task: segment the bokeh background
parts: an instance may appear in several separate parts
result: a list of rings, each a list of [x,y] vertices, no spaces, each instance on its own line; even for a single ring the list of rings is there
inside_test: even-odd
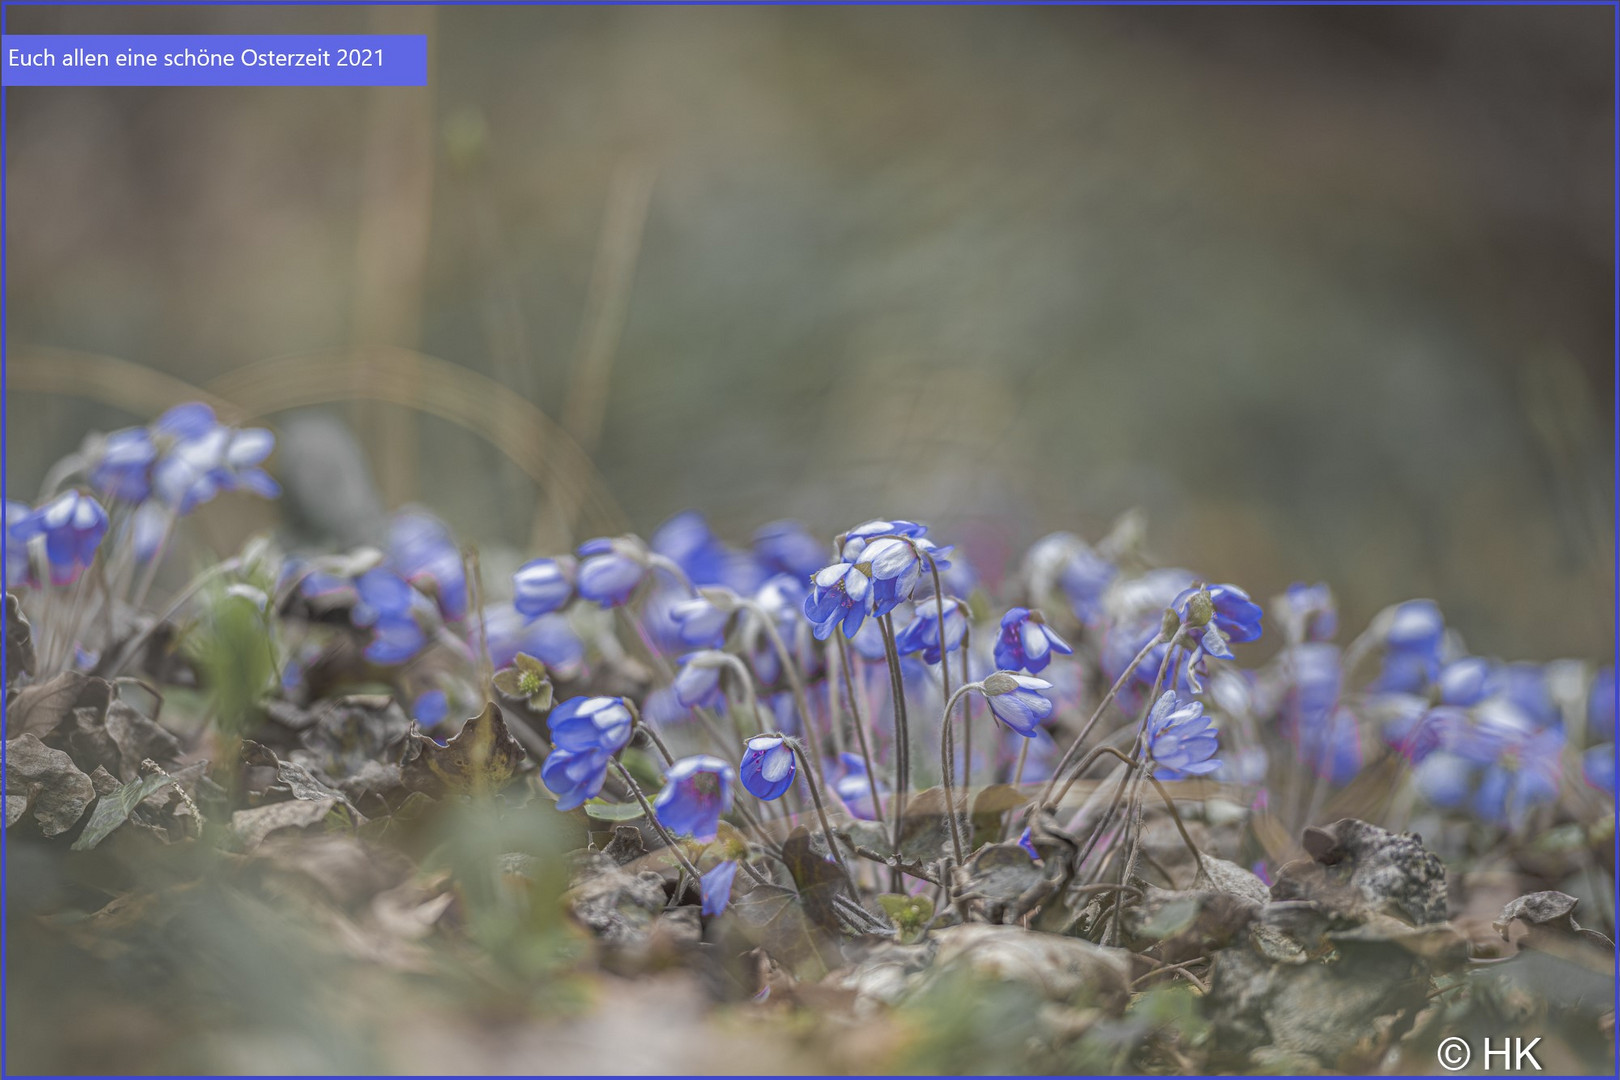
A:
[[[48,465],[92,429],[142,422],[196,387],[293,432],[301,409],[320,409],[358,432],[384,505],[421,501],[487,548],[532,549],[617,522],[644,531],[690,505],[737,541],[765,520],[795,515],[827,534],[874,515],[927,519],[993,579],[1042,532],[1067,527],[1095,540],[1123,510],[1143,508],[1156,555],[1268,596],[1295,579],[1332,581],[1352,629],[1389,601],[1432,595],[1477,652],[1536,659],[1612,652],[1613,12],[1603,8],[1179,9],[443,8],[9,9],[7,32],[419,32],[431,35],[431,85],[422,89],[15,89],[6,94],[8,497],[32,499]],[[205,535],[224,549],[286,510],[234,497],[209,508]]]

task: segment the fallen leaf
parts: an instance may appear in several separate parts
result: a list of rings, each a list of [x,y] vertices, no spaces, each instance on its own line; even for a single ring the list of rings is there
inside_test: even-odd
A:
[[[339,801],[335,798],[316,800],[294,800],[233,812],[231,819],[231,827],[246,851],[252,851],[274,832],[289,828],[305,828],[322,823]]]
[[[111,685],[104,680],[72,671],[66,671],[47,681],[23,687],[15,692],[7,702],[6,715],[7,738],[14,738],[25,734],[44,735],[54,729],[77,708],[86,707],[104,711],[111,699]]]
[[[15,594],[7,592],[5,596],[5,649],[6,683],[8,687],[19,675],[34,675],[36,660],[30,625]]]
[[[74,851],[91,850],[127,820],[136,807],[146,799],[174,781],[171,776],[161,773],[153,773],[122,785],[100,797],[91,812],[84,829],[72,845]]]
[[[407,789],[437,796],[447,793],[492,792],[503,786],[512,776],[525,755],[523,748],[508,732],[499,706],[489,701],[483,712],[465,723],[462,729],[443,746],[414,730],[410,732],[401,766],[403,784]]]
[[[34,734],[25,734],[6,742],[7,825],[14,824],[30,808],[44,836],[51,837],[66,832],[77,823],[96,796],[94,785],[88,775],[78,769],[67,753],[46,746]],[[19,795],[24,799],[20,805],[14,801]]]

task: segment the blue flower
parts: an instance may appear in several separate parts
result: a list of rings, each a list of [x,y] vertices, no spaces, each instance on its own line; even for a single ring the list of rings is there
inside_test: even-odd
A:
[[[715,836],[720,818],[732,805],[734,771],[727,762],[709,755],[698,755],[681,759],[668,769],[665,784],[653,804],[660,822],[673,833],[703,840]]]
[[[1221,761],[1213,757],[1218,747],[1217,737],[1209,717],[1204,715],[1202,701],[1181,701],[1173,689],[1164,693],[1154,705],[1148,717],[1146,733],[1149,756],[1158,767],[1154,775],[1160,779],[1181,779],[1213,772],[1221,767]]]
[[[722,673],[727,664],[715,650],[704,650],[681,657],[682,665],[673,682],[675,698],[683,706],[688,708],[720,706],[723,698],[720,683]]]
[[[18,527],[32,515],[32,509],[23,502],[6,500],[4,514],[6,562],[6,588],[10,589],[33,583],[27,539],[18,535]]]
[[[1483,772],[1472,806],[1479,817],[1505,826],[1520,827],[1535,806],[1554,801],[1558,795],[1561,779],[1561,761],[1564,744],[1563,733],[1554,727],[1536,732],[1509,747]]]
[[[1263,612],[1240,587],[1232,585],[1220,584],[1201,588],[1197,587],[1185,589],[1170,605],[1185,621],[1193,597],[1202,591],[1207,593],[1213,606],[1213,613],[1206,625],[1189,627],[1189,637],[1198,645],[1195,651],[1224,659],[1233,658],[1226,643],[1243,643],[1258,639],[1262,633],[1261,621]]]
[[[1102,601],[1107,588],[1118,575],[1116,566],[1089,547],[1081,543],[1063,563],[1059,572],[1058,583],[1069,602],[1074,615],[1082,624],[1093,625],[1102,614]]]
[[[58,585],[71,584],[93,562],[98,548],[108,528],[107,513],[93,497],[69,490],[30,513],[14,526],[7,526],[12,540],[26,543],[34,537],[43,535],[51,583]]]
[[[524,564],[513,575],[513,607],[526,618],[535,618],[552,613],[565,605],[573,595],[575,568],[573,559],[565,557],[557,559],[539,558]]]
[[[259,465],[274,449],[274,436],[266,429],[234,429],[217,424],[197,434],[183,436],[165,452],[152,468],[152,491],[160,501],[176,513],[186,515],[223,492],[245,489],[267,498],[280,495],[280,487]]]
[[[841,559],[852,564],[858,559],[871,540],[886,536],[920,538],[926,534],[927,527],[918,523],[901,520],[871,520],[849,531],[841,539]]]
[[[1489,692],[1492,667],[1490,661],[1477,657],[1466,657],[1446,665],[1439,672],[1438,687],[1442,704],[1453,706],[1472,706],[1482,700]]]
[[[1501,697],[1511,702],[1527,714],[1539,725],[1545,726],[1559,723],[1560,713],[1550,693],[1544,668],[1535,663],[1521,662],[1500,665],[1491,672],[1486,689],[1486,696]]]
[[[1612,799],[1616,794],[1615,771],[1615,760],[1616,750],[1614,744],[1607,743],[1589,748],[1583,755],[1583,777],[1589,785],[1607,793]]]
[[[1043,679],[1007,671],[998,671],[984,680],[983,693],[994,716],[1012,730],[1025,737],[1033,737],[1039,729],[1039,724],[1053,712],[1053,703],[1039,691],[1052,689],[1052,684]]]
[[[1015,606],[1002,617],[994,652],[995,662],[999,668],[1009,670],[1026,670],[1032,673],[1039,673],[1047,667],[1054,651],[1066,655],[1072,654],[1072,648],[1047,626],[1041,612]]]
[[[466,614],[467,590],[464,565],[460,551],[447,527],[433,515],[421,510],[405,510],[395,515],[390,527],[389,560],[397,571],[416,588],[435,599],[444,618],[454,622]]]
[[[105,497],[135,503],[145,500],[151,491],[150,470],[158,455],[158,449],[146,428],[130,428],[110,433],[103,442],[98,459],[90,469],[89,478],[91,485]]]
[[[417,697],[412,706],[412,717],[423,728],[433,728],[443,722],[449,713],[449,700],[444,690],[433,689],[424,692]]]
[[[216,416],[211,406],[198,402],[190,402],[175,406],[163,413],[153,425],[154,431],[172,439],[190,440],[203,436],[218,426]]]
[[[677,634],[683,645],[704,648],[716,648],[723,643],[730,613],[703,596],[689,598],[675,603],[670,607],[670,614],[678,628]]]
[[[545,786],[559,797],[556,806],[559,811],[571,811],[599,794],[604,784],[611,754],[598,750],[574,752],[558,748],[552,750],[542,766],[541,777]]]
[[[854,565],[840,562],[823,568],[813,576],[811,590],[804,602],[803,610],[813,625],[813,634],[817,640],[827,640],[834,628],[841,625],[845,638],[853,638],[867,615],[873,614],[873,591],[870,577]]]
[[[1037,850],[1033,845],[1031,828],[1026,825],[1019,838],[1018,843],[1021,848],[1025,850],[1034,861],[1040,862],[1041,858]]]
[[[887,614],[901,603],[909,599],[930,562],[942,571],[951,564],[944,557],[950,549],[936,547],[924,539],[881,537],[864,546],[854,561],[856,568],[865,572],[871,578],[873,601],[873,615],[880,616]]]
[[[583,544],[576,550],[580,561],[577,580],[577,588],[580,596],[607,608],[624,605],[646,576],[647,568],[644,556],[633,542],[621,539],[597,538]]]
[[[1282,599],[1278,618],[1290,643],[1317,642],[1331,641],[1337,630],[1336,604],[1330,588],[1325,582],[1312,585],[1296,583],[1289,585]]]
[[[1615,736],[1615,669],[1604,667],[1592,681],[1592,688],[1586,692],[1586,735],[1590,738],[1604,738],[1611,741]],[[6,524],[11,522],[10,504],[6,509]]]
[[[562,682],[578,675],[583,665],[585,647],[564,615],[556,613],[526,620],[510,603],[485,606],[483,623],[488,639],[488,649],[493,666],[498,669],[510,666],[519,652],[538,658]],[[479,628],[475,619],[466,632],[475,651],[479,645]]]
[[[755,673],[764,685],[774,684],[781,673],[781,661],[761,619],[769,619],[807,677],[811,676],[819,662],[819,656],[810,646],[803,633],[804,625],[800,617],[808,591],[798,578],[779,573],[767,580],[754,595],[754,602],[761,611],[748,611],[744,616],[740,642]]]
[[[553,747],[572,753],[599,752],[609,756],[626,747],[632,734],[634,722],[632,713],[623,698],[604,696],[578,696],[561,703],[546,717]]]
[[[1444,621],[1437,604],[1432,600],[1418,599],[1400,603],[1388,613],[1383,635],[1386,648],[1382,672],[1372,688],[1379,691],[1418,693],[1438,676],[1444,632]]]
[[[1291,647],[1284,655],[1288,687],[1284,715],[1285,731],[1295,743],[1300,757],[1317,775],[1342,784],[1359,772],[1361,761],[1359,730],[1353,715],[1340,706],[1342,683],[1341,653],[1337,646],[1325,643],[1308,642]]]
[[[826,546],[817,540],[797,521],[786,520],[773,522],[760,527],[754,534],[753,549],[756,556],[767,570],[773,573],[790,575],[799,580],[806,579],[826,562]]]
[[[860,755],[848,752],[840,754],[841,774],[832,786],[834,792],[853,817],[869,821],[879,820],[881,807],[875,805],[872,794],[872,784],[865,766],[864,760]],[[890,793],[887,785],[878,780],[876,786],[879,797],[885,797]]]
[[[701,914],[706,917],[716,917],[723,913],[728,905],[733,884],[738,867],[737,860],[725,860],[701,875]]]
[[[786,792],[794,780],[797,765],[794,751],[781,736],[773,735],[758,735],[749,739],[739,765],[739,775],[743,787],[758,798],[767,801],[775,800]]]
[[[386,665],[403,663],[417,654],[428,643],[423,623],[433,610],[432,603],[392,570],[377,567],[360,575],[353,581],[359,599],[351,610],[350,619],[354,626],[371,629],[373,636],[363,653],[370,661]]]
[[[937,604],[932,600],[919,604],[914,620],[896,635],[897,651],[903,655],[922,651],[924,661],[929,664],[940,664],[942,653],[939,613]],[[963,602],[953,597],[944,599],[944,639],[946,652],[954,652],[960,649],[968,629],[967,607]]]

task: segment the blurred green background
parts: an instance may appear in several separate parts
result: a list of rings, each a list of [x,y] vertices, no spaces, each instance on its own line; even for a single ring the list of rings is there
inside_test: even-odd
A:
[[[285,404],[310,367],[246,365],[314,354],[321,370],[373,355],[353,384],[443,398],[394,345],[476,372],[458,408],[496,415],[552,462],[566,445],[511,403],[525,399],[566,430],[601,472],[580,480],[640,531],[691,505],[737,541],[771,518],[796,515],[827,534],[874,515],[927,519],[993,579],[1041,532],[1067,527],[1095,539],[1122,510],[1144,507],[1155,554],[1267,596],[1296,579],[1333,581],[1352,629],[1388,601],[1433,595],[1476,650],[1515,657],[1608,656],[1612,641],[1613,13],[1602,8],[1182,9],[11,8],[8,32],[427,32],[433,69],[426,89],[12,89],[7,95],[7,481],[12,498],[32,499],[49,464],[87,430],[145,421],[182,382]],[[347,401],[323,406],[357,427],[387,502],[424,501],[470,538],[518,547],[588,526],[470,425],[394,405]],[[242,498],[211,508],[210,536],[225,547],[278,512]],[[129,361],[111,375],[80,353]]]

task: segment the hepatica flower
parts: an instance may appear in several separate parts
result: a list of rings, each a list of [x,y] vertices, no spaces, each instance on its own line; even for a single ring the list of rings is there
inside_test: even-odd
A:
[[[769,572],[776,574],[786,574],[800,580],[806,579],[825,563],[827,550],[824,544],[818,541],[797,521],[775,521],[759,528],[754,535],[753,550],[756,557]]]
[[[565,615],[554,613],[527,620],[510,604],[494,604],[485,606],[482,623],[487,636],[490,658],[495,668],[504,668],[513,664],[518,654],[523,653],[538,658],[559,680],[568,680],[578,675],[583,666],[585,651],[583,643],[572,629]],[[472,624],[467,630],[471,647],[476,651],[479,645],[478,620],[471,620]]]
[[[723,643],[730,612],[717,605],[709,597],[699,596],[675,602],[670,609],[670,615],[677,627],[677,634],[682,644],[691,647],[716,648]]]
[[[735,773],[728,763],[709,754],[683,758],[668,769],[665,784],[653,802],[659,821],[673,833],[705,840],[716,835],[720,818],[731,806],[734,795],[732,788]]]
[[[526,563],[515,572],[513,578],[513,606],[519,614],[531,619],[549,614],[562,608],[573,596],[576,567],[573,559],[565,556],[561,558],[539,558]]]
[[[1262,609],[1252,601],[1246,592],[1237,586],[1223,584],[1184,590],[1170,605],[1188,624],[1188,637],[1196,643],[1195,654],[1202,653],[1224,659],[1231,659],[1232,655],[1226,644],[1254,641],[1262,635]],[[1207,596],[1210,606],[1207,620],[1199,622],[1200,606],[1193,599],[1201,595]]]
[[[580,560],[576,585],[579,595],[605,608],[623,606],[645,578],[647,571],[645,552],[640,549],[639,542],[626,538],[599,538],[588,541],[576,550]]]
[[[552,750],[542,766],[541,777],[545,786],[558,796],[557,807],[558,811],[571,811],[599,794],[604,784],[611,754],[598,750],[574,752],[558,748]]]
[[[914,522],[899,520],[871,520],[844,534],[840,555],[843,561],[852,563],[856,562],[872,540],[886,536],[920,538],[926,534],[928,527]]]
[[[460,551],[449,529],[436,516],[420,510],[405,510],[395,515],[390,527],[389,560],[398,573],[420,591],[434,598],[445,620],[458,621],[466,614],[467,596],[465,569]]]
[[[623,698],[604,696],[578,696],[563,702],[550,713],[547,719],[553,747],[574,754],[597,752],[610,756],[623,749],[631,737],[634,722],[632,713]]]
[[[832,784],[834,792],[852,816],[862,820],[872,821],[879,819],[881,807],[875,804],[872,793],[873,785],[865,766],[864,759],[857,754],[845,752],[839,755],[841,769],[839,777]],[[880,780],[875,783],[879,797],[886,797],[889,792],[888,786]]]
[[[741,782],[745,789],[762,800],[771,801],[781,797],[792,784],[796,771],[796,754],[781,736],[764,734],[748,739],[738,770]]]
[[[933,600],[919,603],[914,620],[896,635],[897,650],[903,655],[920,652],[924,661],[929,664],[939,664],[942,656],[941,641],[943,636],[945,653],[959,650],[968,631],[968,612],[965,604],[957,598],[947,597],[943,601],[944,615],[944,633],[940,631],[939,605]]]
[[[417,654],[428,643],[424,624],[430,622],[435,612],[434,604],[398,575],[387,568],[378,567],[362,573],[353,581],[359,599],[349,614],[354,626],[372,629],[373,638],[363,651],[366,657],[376,663],[388,665],[403,663]]]
[[[728,665],[725,655],[714,650],[704,650],[682,657],[682,666],[674,678],[673,687],[676,700],[685,708],[706,707],[715,707],[721,704],[723,697],[720,684],[722,672]]]
[[[1036,675],[1047,667],[1054,652],[1066,655],[1072,654],[1072,648],[1058,635],[1047,626],[1041,612],[1015,606],[1002,617],[994,652],[995,662],[999,668],[1009,670],[1026,670]]]
[[[110,433],[102,443],[97,461],[90,467],[89,478],[91,485],[105,497],[137,504],[148,497],[151,490],[150,470],[158,455],[158,449],[146,428],[130,428]]]
[[[737,860],[725,860],[701,875],[700,881],[701,903],[701,914],[706,917],[714,917],[722,914],[728,905],[738,866]]]
[[[1337,633],[1336,603],[1330,588],[1325,582],[1312,585],[1296,583],[1288,586],[1279,606],[1279,620],[1282,624],[1285,636],[1290,643],[1317,642],[1329,642]]]
[[[804,602],[803,611],[813,626],[813,634],[817,640],[826,640],[836,627],[841,627],[846,638],[853,638],[868,614],[874,613],[873,585],[867,574],[854,565],[840,562],[823,568],[813,576],[811,589]]]
[[[1219,746],[1210,718],[1204,715],[1202,701],[1182,701],[1174,690],[1165,692],[1154,705],[1148,717],[1146,732],[1148,750],[1151,759],[1158,767],[1155,772],[1156,778],[1173,780],[1210,773],[1220,768],[1222,763],[1213,756]]]
[[[27,540],[18,534],[18,528],[32,513],[31,508],[24,503],[8,500],[5,503],[4,527],[6,531],[6,589],[16,588],[33,582]]]
[[[997,671],[983,681],[983,693],[994,716],[1009,728],[1026,738],[1033,737],[1039,729],[1039,724],[1050,715],[1054,704],[1040,692],[1051,689],[1053,684],[1043,679],[1008,671]]]
[[[14,543],[20,541],[24,544],[38,536],[43,536],[50,581],[57,585],[71,584],[91,564],[108,527],[107,513],[94,497],[68,490],[30,513],[14,525],[8,524],[9,539]],[[8,578],[13,569],[8,561]]]
[[[1444,622],[1438,606],[1432,600],[1418,599],[1399,604],[1390,611],[1384,631],[1385,654],[1381,673],[1373,688],[1378,691],[1416,693],[1422,691],[1439,675],[1440,653],[1444,635]]]

